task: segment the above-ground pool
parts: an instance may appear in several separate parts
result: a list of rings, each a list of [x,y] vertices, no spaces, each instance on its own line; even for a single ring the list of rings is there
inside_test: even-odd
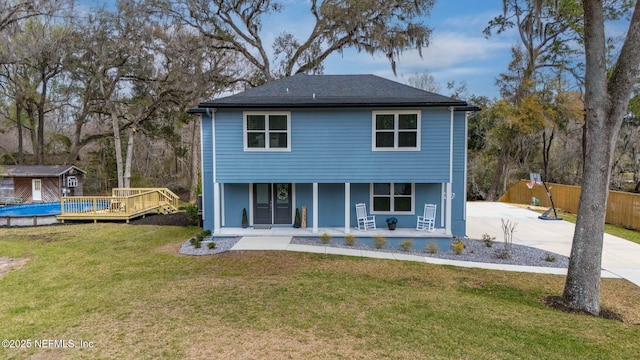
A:
[[[47,203],[40,203],[4,206],[0,207],[0,226],[27,226],[48,225],[58,223],[56,216],[61,214],[61,202],[49,202]],[[109,201],[100,201],[95,203],[91,200],[86,202],[77,202],[65,204],[65,211],[72,212],[81,212],[105,209],[109,206]]]
[[[33,204],[13,205],[0,207],[0,216],[21,216],[44,215],[57,215],[61,214],[61,202],[52,202],[50,203],[41,203]]]
[[[61,202],[53,202],[51,203],[43,203],[31,204],[15,205],[0,207],[0,226],[27,226],[48,225],[58,223],[56,216],[57,215],[61,214]]]

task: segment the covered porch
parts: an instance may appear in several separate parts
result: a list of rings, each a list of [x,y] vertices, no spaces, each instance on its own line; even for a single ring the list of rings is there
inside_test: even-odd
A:
[[[400,213],[382,213],[372,211],[373,196],[370,183],[213,183],[213,202],[204,204],[204,227],[211,230],[218,235],[250,235],[318,236],[326,232],[332,236],[343,236],[348,233],[360,236],[424,237],[450,237],[454,234],[464,234],[464,231],[452,232],[453,204],[452,187],[450,183],[425,183],[411,184],[411,211]],[[422,216],[425,203],[437,204],[438,210],[434,232],[416,230],[417,217]],[[366,231],[356,229],[358,223],[355,206],[359,203],[365,203],[369,214],[376,216],[377,228]],[[292,227],[296,208],[300,210],[303,226],[306,222],[306,228],[296,229]],[[388,230],[384,220],[391,215],[399,219],[398,228],[393,231]],[[240,227],[240,215],[245,209],[247,213],[249,227],[245,229]],[[260,195],[260,188],[266,188],[264,196]],[[277,221],[283,218],[282,213],[289,217],[284,221]],[[266,212],[267,216],[257,215],[262,211]],[[280,190],[284,190],[284,195],[280,196]],[[279,210],[282,205],[284,210]]]
[[[384,228],[373,229],[367,231],[354,228],[345,233],[345,227],[319,227],[315,230],[313,227],[301,228],[295,228],[288,226],[251,226],[246,228],[238,227],[222,227],[216,232],[214,236],[277,236],[304,237],[318,237],[325,233],[333,237],[343,237],[348,234],[358,237],[367,237],[382,236],[388,238],[450,238],[453,236],[447,233],[444,228],[437,228],[431,232],[424,230],[417,230],[414,228],[398,228],[391,230]]]

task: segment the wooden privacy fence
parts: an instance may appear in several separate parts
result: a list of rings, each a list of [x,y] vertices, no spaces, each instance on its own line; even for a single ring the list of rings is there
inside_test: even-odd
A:
[[[100,220],[125,220],[128,222],[130,219],[150,213],[173,213],[177,211],[179,203],[179,197],[166,188],[117,188],[112,190],[112,196],[85,196],[63,197],[61,200],[61,214],[56,217],[60,220],[85,220],[90,219],[95,221]]]
[[[635,230],[640,230],[640,194],[636,194],[616,191],[609,191],[608,200],[606,211],[606,222],[612,224]],[[528,180],[520,180],[510,188],[498,201],[523,204],[535,204],[535,199],[538,199],[540,206],[547,207],[551,206],[545,189],[543,185],[535,185],[531,190],[526,186]],[[578,206],[581,188],[577,186],[566,185],[551,183],[548,185],[556,207],[565,211],[576,214],[578,210]]]

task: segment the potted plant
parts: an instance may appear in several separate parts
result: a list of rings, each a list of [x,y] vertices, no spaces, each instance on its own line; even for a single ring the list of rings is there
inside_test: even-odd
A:
[[[396,217],[388,217],[386,220],[388,227],[389,230],[395,230],[398,220]]]
[[[248,221],[246,209],[247,208],[243,208],[242,217],[242,228],[247,228],[248,226]]]
[[[295,213],[294,222],[293,227],[296,228],[300,228],[301,226],[301,220],[299,210],[300,209],[296,208]]]

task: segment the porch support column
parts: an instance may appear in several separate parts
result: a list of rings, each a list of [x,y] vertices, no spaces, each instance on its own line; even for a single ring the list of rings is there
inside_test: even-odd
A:
[[[218,233],[220,231],[221,223],[221,208],[220,187],[220,183],[214,182],[213,185],[214,212],[214,233]]]
[[[350,183],[345,183],[345,226],[344,230],[345,234],[349,234],[350,232]]]
[[[313,217],[312,215],[313,222],[312,233],[316,234],[317,232],[318,234],[318,183],[314,181],[313,186],[313,196],[312,205]]]
[[[453,168],[454,134],[454,109],[452,106],[450,109],[450,114],[449,151],[449,179],[446,185],[446,206],[445,227],[445,231],[447,235],[452,235],[452,196]]]
[[[440,185],[441,189],[440,204],[440,226],[443,227],[445,226],[445,219],[446,199],[446,183],[441,183]]]
[[[452,185],[450,181],[446,184],[446,188],[445,203],[446,201],[445,209],[446,213],[445,218],[445,231],[447,235],[451,235],[452,233]]]

